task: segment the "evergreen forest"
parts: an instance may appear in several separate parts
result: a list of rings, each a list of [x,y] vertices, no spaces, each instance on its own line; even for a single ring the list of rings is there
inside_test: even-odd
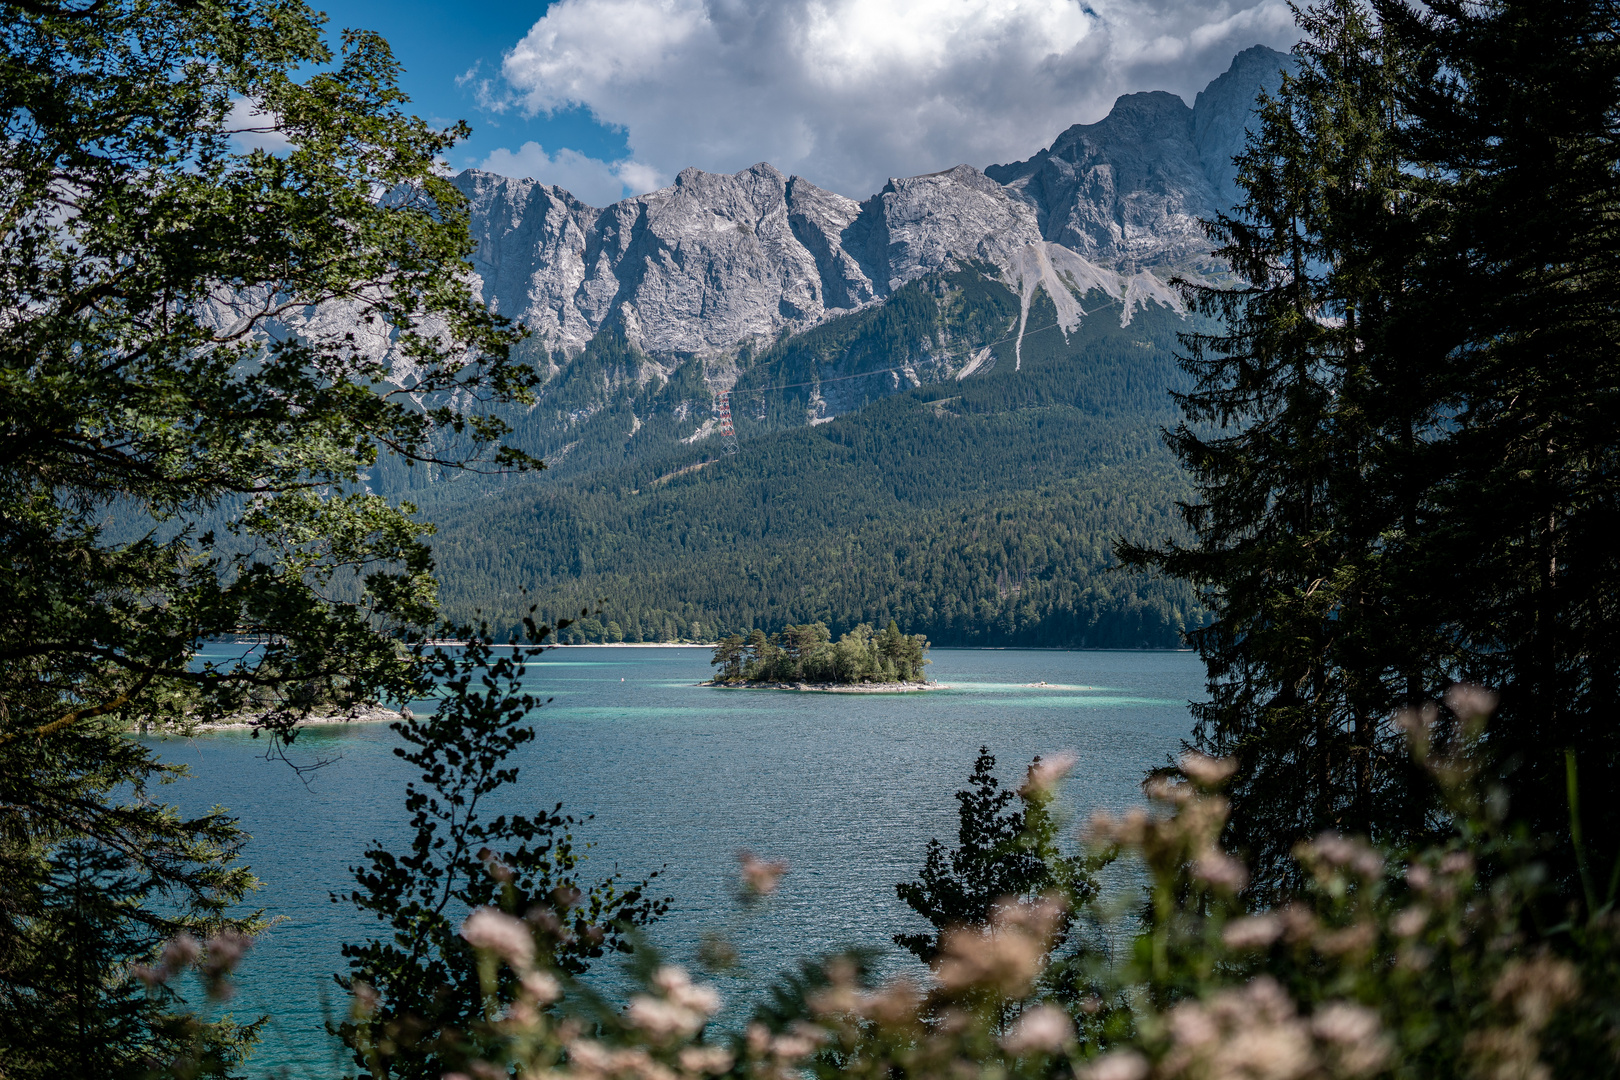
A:
[[[1139,311],[1122,327],[1117,305],[1096,292],[1084,299],[1090,315],[1065,335],[1045,294],[1037,294],[1014,371],[1015,295],[976,270],[902,289],[901,302],[843,318],[760,355],[732,393],[741,449],[728,457],[710,442],[647,451],[627,462],[572,476],[566,470],[504,482],[472,478],[413,495],[440,528],[433,541],[446,611],[509,628],[535,603],[546,616],[588,615],[567,632],[571,640],[717,640],[731,633],[821,620],[836,632],[895,620],[939,645],[1010,645],[1052,647],[1173,647],[1203,616],[1194,595],[1172,580],[1117,573],[1113,549],[1119,540],[1158,541],[1178,535],[1173,503],[1191,490],[1158,432],[1175,417],[1168,391],[1185,379],[1173,363],[1178,335],[1199,324],[1160,306]],[[926,344],[947,332],[963,335],[959,349],[992,348],[994,366],[968,377],[896,387],[891,368],[903,342]],[[808,427],[802,422],[818,375],[835,380],[850,412]]]

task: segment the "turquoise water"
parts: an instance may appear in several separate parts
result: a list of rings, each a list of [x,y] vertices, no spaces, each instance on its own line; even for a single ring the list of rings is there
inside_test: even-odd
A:
[[[693,685],[708,675],[709,650],[570,647],[550,652],[530,668],[529,685],[554,701],[534,714],[539,736],[516,760],[523,770],[504,807],[533,811],[562,801],[569,812],[595,815],[575,836],[594,843],[590,878],[616,867],[637,877],[661,868],[658,893],[675,898],[670,914],[651,936],[674,959],[688,962],[705,931],[722,930],[740,950],[743,970],[716,980],[735,1014],[758,987],[797,958],[847,945],[889,946],[890,934],[923,926],[895,897],[894,883],[914,877],[930,837],[954,840],[956,800],[980,744],[989,744],[1004,779],[1017,780],[1033,755],[1072,750],[1079,761],[1063,796],[1078,820],[1095,807],[1118,808],[1138,801],[1142,773],[1174,753],[1190,727],[1186,704],[1202,695],[1202,667],[1190,653],[934,650],[930,676],[948,689],[896,696],[717,690]],[[246,857],[264,883],[256,901],[281,920],[249,955],[232,1008],[241,1018],[267,1011],[274,1018],[250,1074],[330,1075],[333,1049],[322,1033],[322,997],[333,995],[332,973],[342,968],[338,943],[372,934],[376,926],[327,896],[350,888],[348,871],[374,839],[403,847],[403,787],[411,773],[390,753],[398,740],[385,724],[308,728],[295,743],[295,758],[335,760],[302,780],[283,763],[262,759],[264,744],[235,731],[156,741],[164,757],[190,765],[194,776],[165,793],[188,810],[224,804],[253,836]],[[735,854],[742,847],[791,865],[777,896],[744,917],[734,904]]]

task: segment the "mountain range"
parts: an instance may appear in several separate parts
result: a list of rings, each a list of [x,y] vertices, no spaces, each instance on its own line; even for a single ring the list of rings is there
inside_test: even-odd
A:
[[[1094,124],[1073,126],[1029,160],[979,169],[966,165],[922,176],[893,179],[860,203],[762,163],[729,176],[688,168],[668,187],[597,210],[555,186],[468,169],[454,180],[469,201],[476,250],[472,263],[490,308],[526,324],[553,353],[574,354],[602,330],[616,325],[631,344],[655,360],[727,354],[747,344],[758,346],[885,299],[911,280],[974,260],[991,264],[1015,287],[1033,286],[1049,261],[1077,274],[1077,284],[1209,266],[1200,220],[1231,208],[1236,199],[1234,165],[1257,93],[1275,89],[1289,57],[1259,45],[1244,52],[1188,106],[1177,96],[1157,91],[1122,96],[1107,117]]]
[[[1200,613],[1184,587],[1109,576],[1112,540],[1127,533],[1174,530],[1170,509],[1186,484],[1155,435],[1174,416],[1166,392],[1184,379],[1174,361],[1177,335],[1196,328],[1170,278],[1221,279],[1201,225],[1238,202],[1235,165],[1258,94],[1277,88],[1290,57],[1256,45],[1188,104],[1168,92],[1128,94],[1098,123],[1073,126],[1027,160],[895,179],[859,202],[762,163],[729,175],[685,169],[670,187],[594,209],[556,186],[469,169],[453,180],[469,201],[476,281],[489,307],[532,330],[521,348],[545,378],[536,406],[509,414],[516,442],[549,463],[542,475],[502,481],[378,465],[372,486],[413,497],[442,528],[436,544],[447,610],[508,625],[532,602],[551,613],[600,603],[603,614],[582,624],[589,637],[711,637],[721,631],[821,618],[835,628],[892,617],[943,644],[1168,645]]]

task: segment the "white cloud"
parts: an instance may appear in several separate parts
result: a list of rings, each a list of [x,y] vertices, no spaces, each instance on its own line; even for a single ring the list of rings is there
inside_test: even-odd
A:
[[[624,129],[635,160],[665,176],[687,165],[732,172],[762,159],[854,197],[866,196],[892,175],[913,175],[965,162],[978,166],[1028,157],[1070,124],[1101,119],[1119,93],[1167,89],[1188,99],[1225,68],[1237,51],[1259,42],[1285,49],[1297,38],[1284,0],[775,0],[558,0],[503,60],[502,79],[482,100],[534,114],[583,105],[600,121]],[[626,162],[598,168],[628,179]],[[549,160],[553,176],[564,170],[564,151]]]
[[[292,144],[279,129],[280,119],[276,114],[262,111],[254,101],[239,97],[232,102],[232,107],[225,117],[223,129],[231,134],[231,138],[238,150],[245,153],[260,148],[272,154],[281,153],[292,149]]]
[[[608,163],[566,148],[549,155],[537,142],[526,142],[515,152],[504,148],[496,149],[478,164],[478,168],[506,176],[529,177],[562,187],[589,205],[605,207],[627,196],[654,190],[668,182],[666,176],[653,167],[628,159]]]
[[[653,191],[669,183],[669,177],[653,166],[627,159],[613,164],[614,174],[623,183],[626,195],[634,195]]]

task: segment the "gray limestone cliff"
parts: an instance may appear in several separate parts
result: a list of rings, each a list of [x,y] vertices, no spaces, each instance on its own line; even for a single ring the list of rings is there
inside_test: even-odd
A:
[[[471,263],[491,308],[530,327],[553,355],[572,356],[610,324],[651,357],[712,357],[771,341],[880,300],[910,280],[972,263],[994,267],[1027,306],[1034,287],[1052,294],[1066,322],[1080,309],[1069,302],[1062,280],[1088,280],[1122,300],[1128,292],[1171,304],[1167,290],[1138,278],[1144,268],[1197,267],[1209,249],[1198,220],[1230,207],[1236,196],[1231,156],[1241,148],[1255,97],[1263,89],[1275,89],[1290,58],[1259,46],[1246,51],[1189,106],[1164,92],[1127,95],[1097,124],[1073,126],[1028,161],[978,170],[966,165],[924,176],[891,180],[880,192],[859,203],[761,163],[731,176],[686,169],[669,187],[597,210],[556,187],[469,169],[454,180],[469,200],[476,251]]]
[[[1293,69],[1295,62],[1292,57],[1263,46],[1255,46],[1238,54],[1227,72],[1218,77],[1197,95],[1192,111],[1193,139],[1216,197],[1215,208],[1225,211],[1238,204],[1243,196],[1236,183],[1237,174],[1232,159],[1244,149],[1248,131],[1253,125],[1256,100],[1262,92],[1273,96],[1281,86],[1283,71]]]
[[[1037,211],[1044,240],[1065,246],[1091,260],[1114,264],[1177,265],[1200,261],[1209,251],[1200,221],[1230,210],[1240,199],[1232,157],[1242,151],[1258,95],[1276,90],[1292,58],[1260,45],[1238,54],[1229,70],[1202,90],[1191,109],[1177,96],[1159,91],[1121,96],[1108,116],[1095,124],[1069,127],[1047,148],[1026,161],[988,167],[986,173]]]
[[[470,201],[473,236],[477,246],[472,262],[491,308],[511,318],[522,319],[554,348],[574,352],[612,319],[633,343],[651,355],[710,355],[810,326],[878,299],[913,278],[968,259],[1007,267],[1015,250],[1039,239],[1034,212],[967,165],[929,176],[893,180],[879,193],[861,204],[760,163],[733,176],[685,169],[671,186],[597,211],[553,186],[469,170],[454,180]]]

